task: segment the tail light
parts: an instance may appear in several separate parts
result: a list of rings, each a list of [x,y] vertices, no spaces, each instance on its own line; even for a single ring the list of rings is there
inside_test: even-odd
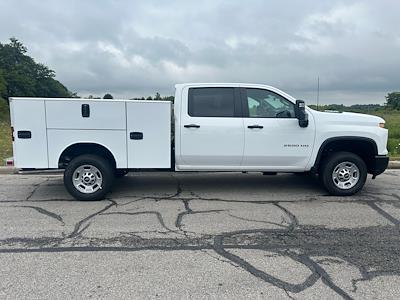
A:
[[[14,141],[14,128],[15,127],[11,126],[11,136],[13,143]]]

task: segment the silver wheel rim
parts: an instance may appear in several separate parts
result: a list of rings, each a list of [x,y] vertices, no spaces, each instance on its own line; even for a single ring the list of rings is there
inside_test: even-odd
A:
[[[102,188],[102,183],[103,179],[102,174],[99,169],[92,165],[82,165],[74,171],[72,180],[74,185],[77,190],[83,193],[88,194],[94,193]]]
[[[346,190],[350,189],[355,186],[358,182],[360,177],[360,172],[358,167],[354,163],[350,162],[342,162],[335,167],[332,174],[332,179],[336,187],[340,188],[338,189]]]

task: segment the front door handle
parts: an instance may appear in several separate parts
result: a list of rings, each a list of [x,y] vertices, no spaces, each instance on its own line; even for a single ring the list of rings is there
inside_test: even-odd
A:
[[[251,125],[247,127],[250,129],[263,129],[264,127],[260,125]]]
[[[200,128],[200,125],[194,124],[190,124],[188,125],[184,125],[185,128]]]

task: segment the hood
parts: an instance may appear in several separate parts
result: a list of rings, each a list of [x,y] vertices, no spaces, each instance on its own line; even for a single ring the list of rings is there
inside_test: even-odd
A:
[[[314,117],[322,121],[331,122],[344,122],[350,125],[352,124],[357,125],[376,126],[380,123],[385,123],[385,120],[380,117],[366,114],[347,112],[339,113],[341,112],[323,112],[311,110]]]

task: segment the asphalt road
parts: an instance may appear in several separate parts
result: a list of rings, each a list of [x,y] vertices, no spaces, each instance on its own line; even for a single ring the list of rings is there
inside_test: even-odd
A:
[[[331,197],[310,178],[291,174],[272,176],[235,173],[201,174],[139,173],[117,180],[113,191],[107,200],[96,202],[76,202],[64,190],[61,175],[0,175],[0,299],[125,298],[202,298],[337,299],[400,299],[400,170],[389,170],[375,180],[369,180],[363,192],[353,197]]]

